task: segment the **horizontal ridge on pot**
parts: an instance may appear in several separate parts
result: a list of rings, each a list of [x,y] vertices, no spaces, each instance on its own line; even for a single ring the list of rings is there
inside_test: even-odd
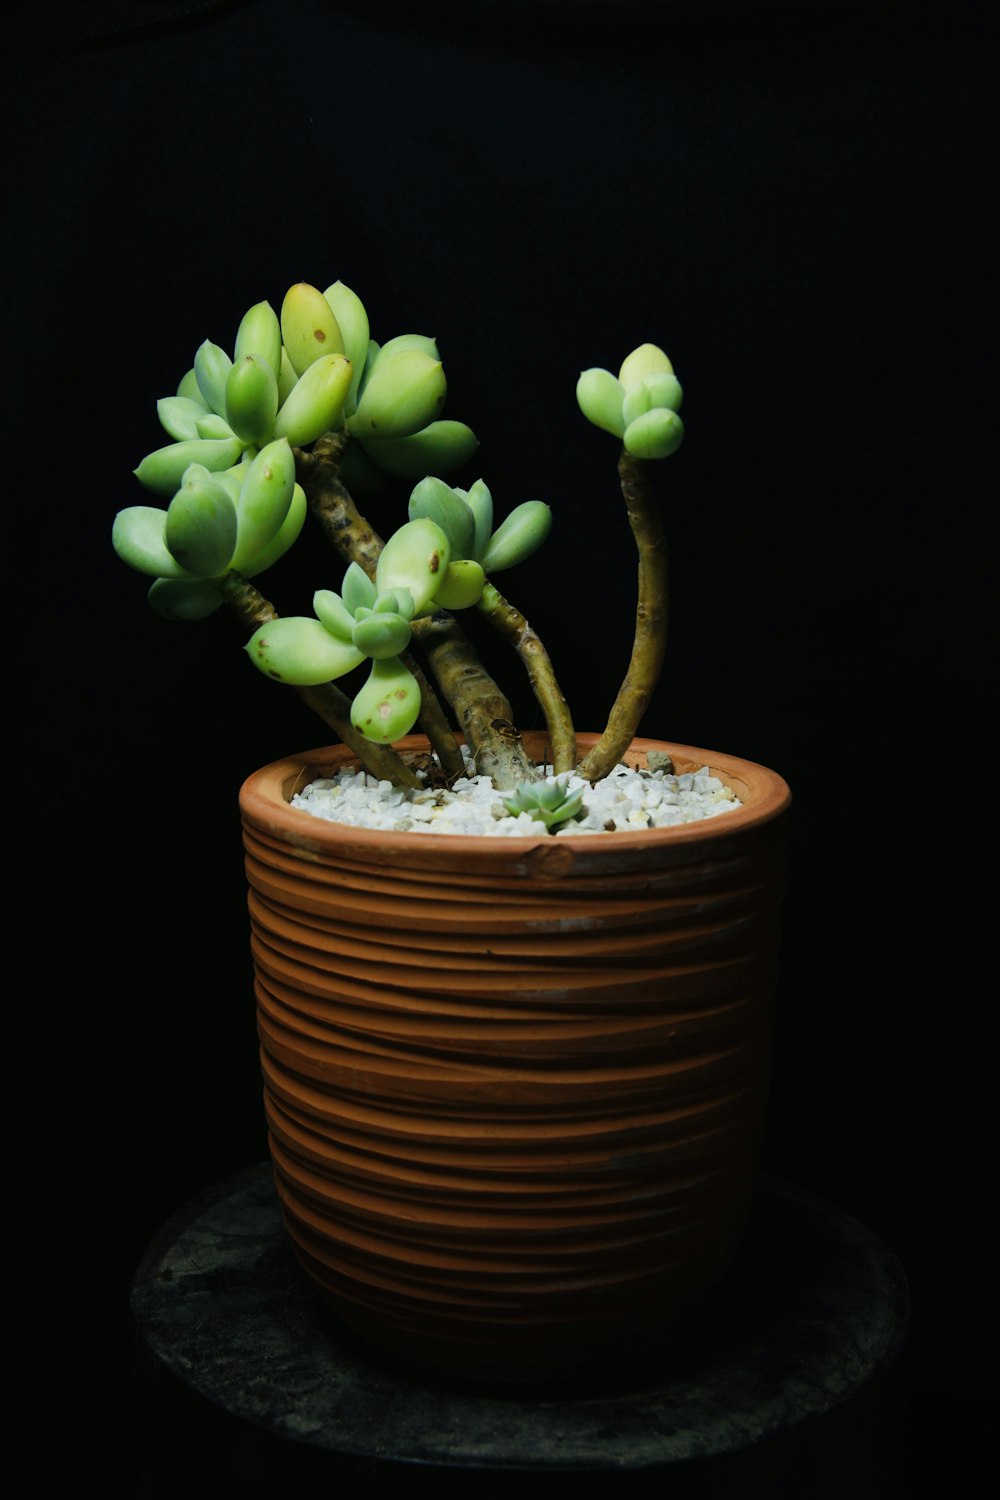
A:
[[[361,830],[320,820],[287,805],[293,789],[351,759],[343,746],[293,757],[249,776],[241,792],[265,1107],[275,1177],[290,1238],[303,1267],[334,1315],[375,1347],[427,1370],[491,1381],[531,1383],[631,1359],[661,1343],[709,1295],[737,1251],[753,1193],[766,1104],[788,794],[783,780],[761,766],[694,748],[637,740],[630,755],[666,749],[681,769],[707,766],[736,790],[744,806],[700,823],[636,833],[499,839]],[[416,736],[400,748],[427,749]]]

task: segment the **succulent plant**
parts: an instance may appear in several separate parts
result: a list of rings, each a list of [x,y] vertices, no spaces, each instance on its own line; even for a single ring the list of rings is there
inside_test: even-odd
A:
[[[571,715],[546,648],[519,609],[498,591],[493,576],[518,565],[543,545],[553,524],[552,508],[543,500],[522,499],[495,526],[493,495],[481,476],[464,488],[445,481],[477,452],[478,440],[469,425],[441,415],[449,391],[436,338],[408,332],[379,343],[372,338],[367,310],[357,293],[338,280],[324,290],[303,281],[289,287],[278,310],[263,300],[246,310],[228,348],[204,338],[174,392],[156,402],[158,420],[170,441],[148,452],[133,471],[141,486],[164,503],[125,507],[114,519],[111,542],[124,563],[151,579],[148,603],[168,619],[200,621],[226,603],[248,634],[245,653],[263,675],[293,687],[374,774],[413,787],[415,770],[392,746],[418,724],[430,741],[446,779],[466,770],[458,736],[462,734],[478,769],[509,795],[508,806],[555,830],[580,813],[582,792],[568,793],[566,772],[596,781],[619,761],[634,736],[662,666],[668,609],[665,539],[651,484],[652,463],[673,453],[682,441],[681,388],[664,350],[646,342],[625,356],[617,375],[596,366],[579,374],[575,395],[584,417],[619,440],[618,478],[639,555],[639,595],[632,656],[602,736],[580,760]],[[482,614],[517,651],[545,719],[554,779],[546,780],[526,756],[506,698],[454,617],[469,608]],[[281,615],[252,581],[296,545],[310,516],[346,566],[339,593],[322,586],[313,594],[313,616]],[[352,498],[402,480],[411,484],[406,517],[385,542],[375,533]],[[367,664],[367,677],[350,697],[335,684]]]
[[[504,804],[507,810],[515,816],[526,811],[533,819],[542,823],[548,831],[554,832],[561,826],[579,817],[584,812],[583,789],[570,790],[563,778],[551,780],[525,782],[515,788],[512,796],[504,798]]]

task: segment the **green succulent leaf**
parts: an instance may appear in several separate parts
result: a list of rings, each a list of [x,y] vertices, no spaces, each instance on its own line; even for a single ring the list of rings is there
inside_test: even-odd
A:
[[[419,518],[406,523],[389,538],[381,551],[376,567],[376,592],[398,587],[407,588],[413,598],[415,616],[426,612],[443,580],[450,561],[450,549],[446,533],[429,518]]]
[[[643,383],[650,393],[652,405],[676,411],[680,410],[683,398],[683,390],[674,372],[651,373]]]
[[[642,381],[630,388],[625,394],[622,409],[623,420],[626,428],[638,417],[646,413],[652,406],[652,397],[646,382]]]
[[[452,473],[469,460],[479,446],[477,437],[467,424],[448,419],[438,419],[430,422],[419,431],[403,437],[382,439],[366,436],[360,440],[366,454],[384,472],[402,480],[416,480],[428,474]]]
[[[472,510],[461,492],[454,490],[441,479],[428,475],[413,488],[408,505],[408,513],[411,521],[425,516],[441,527],[448,539],[453,560],[472,556],[475,532],[475,521]]]
[[[272,433],[279,403],[277,378],[271,365],[260,354],[248,353],[236,360],[229,373],[226,386],[226,419],[233,431],[244,442],[259,447],[267,443]]]
[[[221,347],[209,340],[205,340],[196,353],[194,363],[195,378],[202,398],[209,409],[220,416],[225,416],[225,397],[226,383],[232,364],[230,357]]]
[[[197,434],[200,439],[222,441],[231,441],[236,435],[225,418],[209,411],[195,423]]]
[[[316,616],[330,633],[346,643],[351,643],[355,621],[340,595],[330,590],[321,589],[314,593],[312,603]]]
[[[626,391],[653,375],[673,372],[671,361],[660,347],[651,343],[645,343],[633,350],[623,361],[619,371],[619,380]]]
[[[379,593],[372,608],[376,612],[391,612],[401,614],[405,620],[409,620],[413,618],[415,611],[415,605],[412,595],[408,589],[403,587],[394,587]]]
[[[222,605],[222,595],[212,584],[204,580],[159,578],[151,586],[147,595],[148,602],[155,612],[165,618],[176,621],[193,622],[206,618]]]
[[[241,566],[240,571],[246,579],[253,578],[273,565],[290,549],[301,533],[308,510],[304,489],[296,483],[293,489],[292,499],[286,517],[274,538]]]
[[[370,334],[369,319],[363,303],[354,291],[338,280],[325,289],[324,295],[333,312],[341,332],[345,353],[352,363],[352,382],[346,406],[352,411],[356,403],[360,383],[368,353]]]
[[[373,608],[377,595],[376,586],[357,562],[352,562],[345,572],[341,592],[344,603],[352,617],[356,617],[360,607]]]
[[[227,490],[200,465],[191,465],[185,475],[183,484],[167,508],[164,538],[170,553],[189,575],[198,578],[216,578],[227,570],[236,544],[237,532],[236,508]]]
[[[280,368],[282,345],[280,323],[278,316],[269,302],[265,300],[257,303],[246,311],[237,330],[234,351],[234,364],[247,356],[256,356],[262,359],[276,376]]]
[[[369,678],[354,699],[351,711],[351,722],[362,735],[374,742],[388,744],[410,732],[418,717],[421,703],[419,684],[398,657],[373,661]]]
[[[472,607],[480,600],[486,581],[486,576],[480,563],[472,559],[458,559],[449,564],[445,577],[435,596],[435,605],[448,610],[457,610]]]
[[[393,337],[380,346],[373,361],[374,366],[405,351],[417,350],[433,361],[440,361],[440,355],[437,343],[433,337],[414,333],[408,333]]]
[[[283,300],[279,319],[283,345],[293,368],[300,379],[319,359],[335,354],[344,354],[345,348],[343,337],[332,307],[322,291],[307,282],[299,282],[289,288]]]
[[[480,562],[492,534],[493,518],[493,503],[491,493],[482,478],[476,480],[463,495],[473,516],[474,526],[474,536],[471,553],[467,554]]]
[[[193,400],[201,407],[203,412],[207,412],[209,408],[202,394],[198,384],[196,370],[192,367],[184,375],[178,385],[176,395],[183,398]]]
[[[232,466],[240,457],[242,445],[239,439],[233,436],[227,439],[189,439],[165,446],[147,455],[133,472],[146,489],[165,496],[173,496],[182,482],[185,471],[194,462],[213,472],[219,472]]]
[[[243,476],[237,503],[238,534],[231,566],[241,572],[279,533],[291,506],[295,485],[295,459],[287,440],[282,438],[266,444],[248,466],[243,466]]]
[[[524,560],[540,547],[550,532],[552,523],[551,507],[541,501],[527,501],[514,508],[492,536],[481,559],[484,571],[489,574],[511,567]]]
[[[408,646],[411,636],[411,627],[408,620],[396,613],[385,611],[374,611],[365,618],[355,622],[352,635],[353,644],[366,656],[378,660],[396,656]]]
[[[197,423],[207,415],[207,409],[203,403],[183,396],[177,396],[162,398],[157,402],[157,413],[161,424],[170,437],[176,441],[193,439],[198,437]]]
[[[594,425],[620,438],[623,434],[625,425],[622,410],[625,391],[620,382],[611,372],[599,367],[593,367],[581,372],[577,382],[576,391],[577,402],[584,416]]]
[[[303,446],[314,441],[324,433],[338,426],[351,385],[352,366],[344,354],[336,353],[320,357],[309,365],[277,412],[273,426],[274,437],[286,437],[292,446]]]
[[[117,554],[128,566],[141,573],[154,578],[182,579],[188,576],[171,554],[165,541],[166,510],[146,506],[132,506],[117,513],[112,528],[112,544]]]
[[[446,395],[446,382],[442,364],[420,349],[408,348],[387,358],[378,357],[362,385],[356,410],[347,423],[348,431],[361,438],[401,438],[417,432],[438,416]]]
[[[255,666],[266,676],[291,685],[313,686],[339,678],[361,663],[365,657],[354,647],[332,635],[318,619],[303,617],[281,617],[258,628],[244,647]]]
[[[680,446],[684,431],[683,424],[679,416],[671,410],[660,408],[653,408],[635,419],[627,428],[623,440],[626,451],[636,457],[643,459],[659,459],[669,456]]]

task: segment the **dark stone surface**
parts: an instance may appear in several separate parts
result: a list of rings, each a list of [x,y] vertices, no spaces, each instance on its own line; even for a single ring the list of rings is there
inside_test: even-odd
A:
[[[626,1375],[526,1393],[453,1385],[390,1365],[367,1352],[329,1319],[296,1263],[285,1235],[267,1163],[228,1180],[175,1214],[150,1244],[134,1279],[132,1302],[142,1356],[147,1473],[142,1494],[211,1493],[222,1482],[238,1482],[245,1496],[329,1477],[359,1489],[377,1475],[405,1473],[407,1493],[445,1494],[474,1476],[478,1494],[553,1492],[604,1494],[627,1481],[628,1494],[670,1481],[670,1495],[756,1495],[886,1497],[896,1494],[897,1438],[892,1375],[910,1323],[907,1279],[893,1251],[853,1217],[786,1183],[763,1177],[744,1252],[709,1311],[649,1364]]]

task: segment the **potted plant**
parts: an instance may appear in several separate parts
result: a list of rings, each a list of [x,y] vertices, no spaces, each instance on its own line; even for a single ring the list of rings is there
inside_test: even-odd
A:
[[[135,476],[161,503],[126,507],[113,522],[113,547],[147,578],[152,608],[183,623],[231,609],[255,669],[300,694],[336,740],[262,768],[240,787],[264,1100],[276,1186],[295,1253],[335,1318],[382,1352],[438,1374],[526,1385],[630,1363],[665,1342],[711,1298],[740,1246],[753,1195],[766,1102],[789,790],[779,774],[732,755],[637,736],[664,659],[668,609],[666,537],[654,486],[659,466],[682,442],[681,386],[663,349],[644,343],[617,370],[585,369],[575,383],[580,412],[614,439],[620,489],[639,558],[634,644],[604,728],[578,732],[548,651],[522,611],[493,581],[543,545],[555,519],[548,503],[525,499],[499,520],[486,481],[450,485],[478,448],[470,427],[442,415],[447,387],[436,341],[411,333],[376,342],[359,295],[338,283],[291,286],[277,311],[264,300],[247,310],[229,347],[206,340],[158,416],[170,440],[140,461]],[[317,588],[311,616],[280,615],[256,581],[308,527],[343,572],[339,591]],[[469,609],[488,619],[521,660],[547,727],[520,734],[506,696],[459,622]],[[357,506],[386,474],[408,493],[398,527],[383,541]]]

